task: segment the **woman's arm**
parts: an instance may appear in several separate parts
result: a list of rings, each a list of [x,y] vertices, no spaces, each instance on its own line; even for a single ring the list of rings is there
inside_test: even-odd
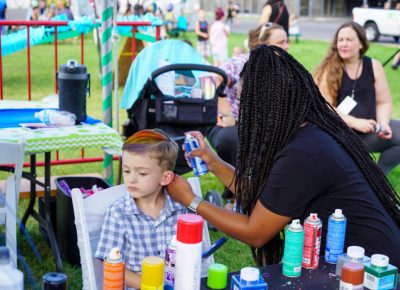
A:
[[[375,80],[376,104],[377,122],[387,131],[386,135],[382,133],[379,136],[384,139],[392,139],[392,131],[389,124],[391,119],[392,113],[392,99],[390,91],[386,77],[383,67],[379,61],[373,59],[372,61]]]
[[[246,215],[238,213],[213,205],[206,201],[202,201],[198,206],[197,213],[219,230],[224,233],[249,245],[256,247],[260,247],[273,238],[289,222],[291,218],[275,214],[267,209],[258,201],[250,217]],[[187,207],[188,207],[195,196],[188,182],[181,177],[176,175],[172,183],[168,187],[169,194],[178,202]]]
[[[191,151],[188,157],[199,157],[207,164],[209,171],[213,173],[228,189],[235,193],[235,187],[234,189],[235,183],[234,174],[235,168],[229,164],[223,161],[210,147],[205,141],[203,136],[200,132],[196,131],[188,132],[193,136],[199,141],[200,148],[195,150]]]
[[[272,8],[271,5],[265,5],[262,10],[261,16],[259,20],[259,25],[267,23],[270,21],[270,17],[272,12]]]
[[[132,288],[139,289],[140,289],[141,285],[141,276],[138,274],[127,269],[125,269],[125,285]]]

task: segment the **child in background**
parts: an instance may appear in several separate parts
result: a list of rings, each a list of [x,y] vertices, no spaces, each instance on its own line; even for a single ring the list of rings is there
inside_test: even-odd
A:
[[[243,47],[237,46],[235,46],[232,51],[232,57],[234,57],[240,55],[244,53],[244,51]]]
[[[224,23],[224,10],[220,7],[215,10],[215,21],[212,25],[210,29],[210,39],[211,49],[214,61],[214,66],[219,66],[223,62],[228,59],[228,39],[230,32],[229,26]]]
[[[170,183],[174,177],[173,171],[178,153],[178,145],[161,130],[143,130],[136,133],[127,139],[123,146],[122,165],[124,180],[127,192],[125,196],[112,204],[108,209],[106,213],[99,242],[95,256],[104,260],[112,248],[117,247],[121,250],[126,265],[125,278],[126,289],[139,289],[141,282],[141,263],[143,258],[150,256],[159,256],[163,258],[167,247],[176,231],[177,216],[186,211],[184,207],[173,201],[167,193],[164,187]]]
[[[197,43],[197,49],[198,53],[204,57],[206,59],[210,56],[209,43],[208,38],[209,40],[209,27],[208,23],[205,19],[205,11],[201,8],[198,12],[198,20],[195,27],[195,34],[196,32],[198,42]]]

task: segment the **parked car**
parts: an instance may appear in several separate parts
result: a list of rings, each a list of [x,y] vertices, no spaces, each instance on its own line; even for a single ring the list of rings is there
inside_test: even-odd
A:
[[[353,16],[353,20],[361,25],[365,28],[367,37],[369,41],[377,41],[381,35],[386,36],[392,36],[397,43],[400,37],[400,10],[385,9],[365,8],[353,8],[352,12]]]

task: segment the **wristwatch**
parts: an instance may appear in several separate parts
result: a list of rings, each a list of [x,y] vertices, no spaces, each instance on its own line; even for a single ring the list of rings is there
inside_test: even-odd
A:
[[[203,199],[197,196],[192,200],[192,201],[188,207],[189,210],[196,214],[197,214],[197,209],[199,205],[203,200]]]

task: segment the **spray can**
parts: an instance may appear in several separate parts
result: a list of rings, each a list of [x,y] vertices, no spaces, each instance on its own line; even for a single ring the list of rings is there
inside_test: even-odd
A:
[[[304,238],[304,231],[299,219],[295,219],[288,227],[286,231],[284,249],[282,274],[288,277],[298,277],[301,275],[302,261],[303,248]]]
[[[190,157],[189,160],[191,164],[193,171],[196,176],[204,175],[204,174],[208,173],[208,169],[207,165],[203,160],[198,157]],[[184,142],[185,152],[190,153],[193,149],[197,149],[200,148],[198,140],[191,135],[192,134],[186,134],[186,136]]]
[[[164,290],[164,261],[162,258],[154,256],[143,258],[142,263],[142,270],[141,285],[140,290]]]
[[[325,257],[325,261],[329,263],[336,263],[339,255],[343,254],[344,250],[344,246],[346,226],[347,222],[346,218],[343,214],[341,209],[335,209],[335,212],[330,216],[328,220],[328,224],[326,242]]]
[[[173,286],[174,284],[175,276],[175,272],[176,252],[176,235],[174,235],[172,239],[170,244],[166,250],[165,257],[165,284]]]
[[[302,267],[309,269],[314,269],[318,268],[319,262],[320,247],[321,243],[322,227],[322,222],[318,217],[316,213],[311,213],[309,217],[307,217],[304,223],[304,237],[303,256]]]
[[[178,217],[177,224],[177,233],[176,256],[175,276],[174,287],[175,290],[200,290],[202,249],[203,217],[194,214],[183,214]]]
[[[121,253],[119,248],[112,248],[109,254],[103,263],[103,290],[123,290],[125,282],[125,264]]]

